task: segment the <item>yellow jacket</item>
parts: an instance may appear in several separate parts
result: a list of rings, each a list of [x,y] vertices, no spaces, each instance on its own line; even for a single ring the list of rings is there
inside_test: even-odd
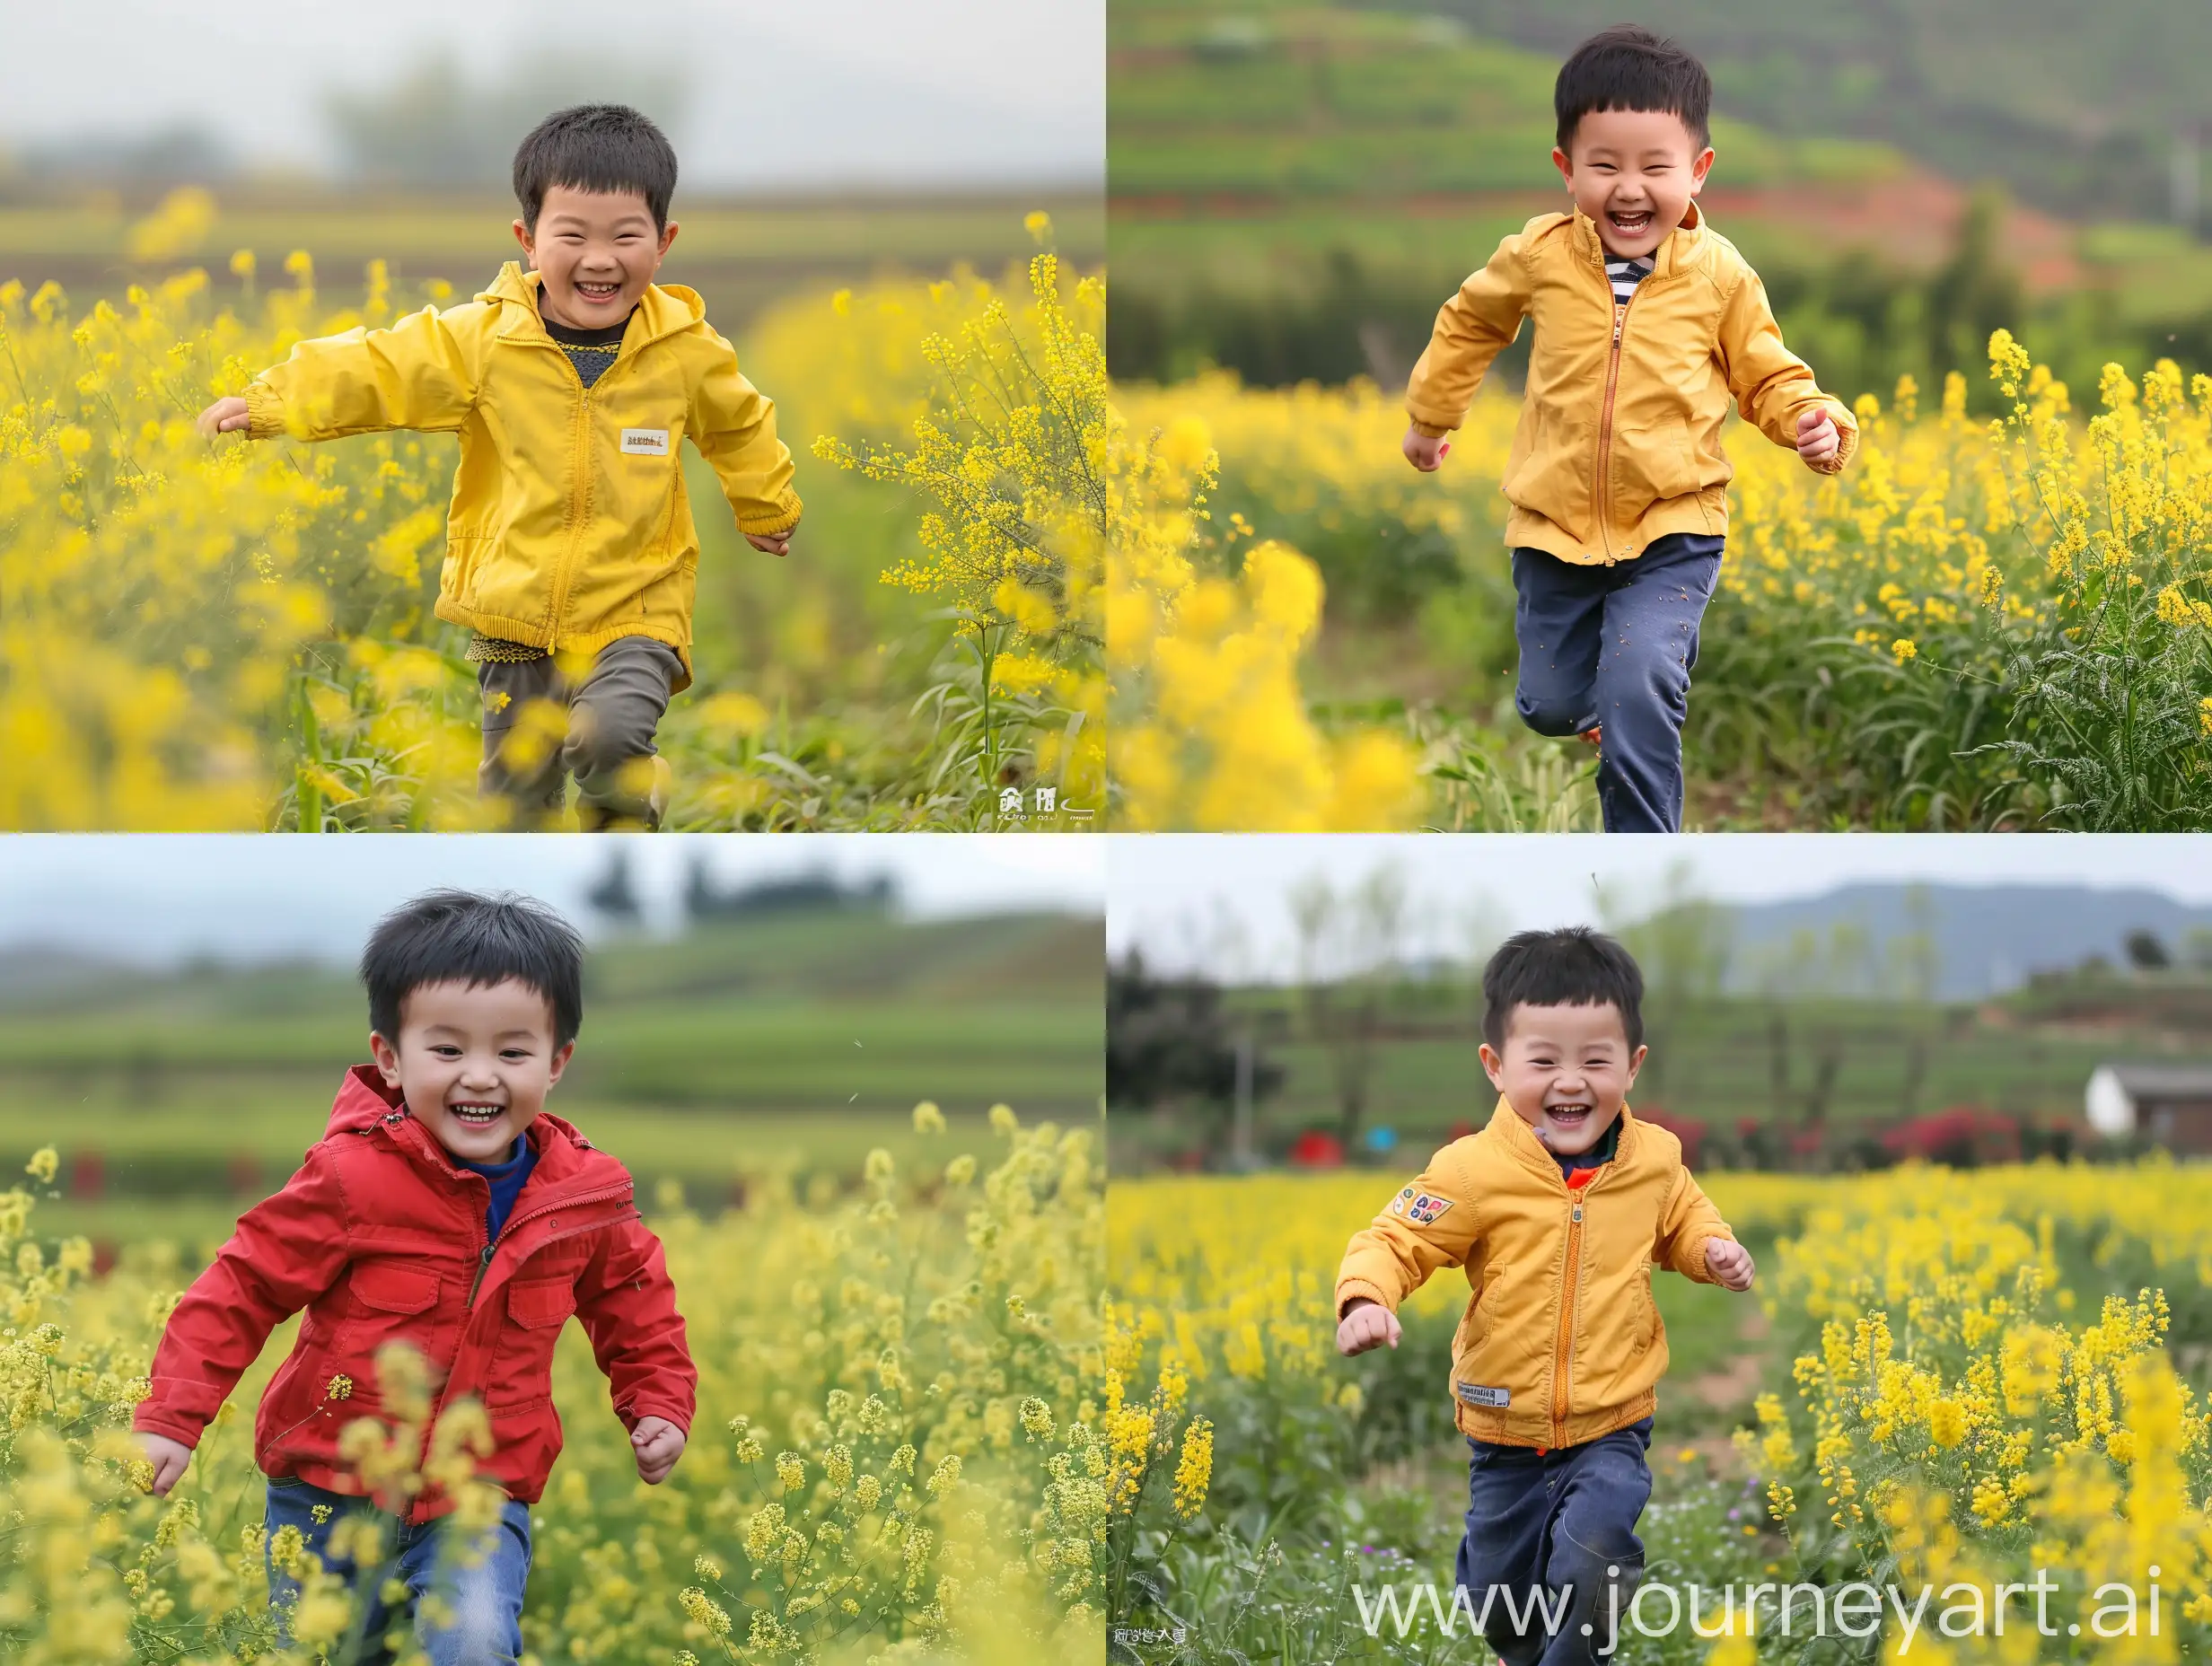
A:
[[[1665,533],[1725,534],[1730,465],[1721,441],[1730,400],[1774,443],[1795,450],[1800,412],[1827,409],[1841,440],[1830,472],[1840,469],[1857,447],[1857,427],[1849,408],[1820,390],[1809,367],[1785,346],[1759,277],[1730,242],[1706,225],[1694,200],[1683,223],[1663,239],[1619,322],[1596,227],[1582,213],[1540,215],[1509,237],[1442,309],[1408,388],[1408,412],[1418,431],[1437,436],[1458,426],[1492,360],[1530,318],[1535,331],[1521,415],[1501,484],[1510,505],[1505,539],[1586,566],[1632,558]]]
[[[1471,1295],[1454,1337],[1453,1368],[1458,1428],[1482,1442],[1549,1449],[1589,1442],[1652,1413],[1669,1351],[1650,1284],[1654,1261],[1703,1283],[1716,1283],[1704,1263],[1707,1240],[1734,1235],[1685,1168],[1677,1136],[1622,1109],[1618,1154],[1578,1190],[1570,1190],[1555,1159],[1502,1097],[1488,1127],[1438,1151],[1426,1170],[1349,1242],[1336,1284],[1337,1313],[1361,1296],[1392,1310],[1443,1267],[1463,1267]]]
[[[489,290],[443,312],[429,307],[383,328],[298,342],[288,359],[259,375],[246,391],[252,439],[284,434],[310,442],[395,428],[460,434],[461,449],[450,510],[436,616],[497,637],[553,650],[594,651],[624,636],[646,636],[676,648],[688,668],[698,546],[680,468],[680,442],[688,436],[718,475],[742,531],[769,535],[790,530],[801,517],[790,453],[777,436],[773,405],[740,373],[733,346],[705,321],[701,297],[684,285],[650,285],[632,317],[617,358],[588,390],[544,328],[537,305],[540,275],[508,261]]]

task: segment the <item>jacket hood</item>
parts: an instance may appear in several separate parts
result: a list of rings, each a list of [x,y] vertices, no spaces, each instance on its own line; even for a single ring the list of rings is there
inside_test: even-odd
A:
[[[325,1139],[345,1133],[366,1131],[396,1114],[411,1120],[399,1091],[386,1086],[373,1064],[351,1066],[336,1095],[325,1132]],[[530,1127],[548,1178],[566,1178],[604,1164],[610,1171],[605,1179],[628,1178],[618,1161],[595,1146],[572,1125],[550,1112],[540,1111]]]
[[[498,304],[503,312],[493,332],[502,338],[550,339],[544,329],[539,298],[542,285],[542,273],[523,270],[519,261],[505,262],[490,287],[477,294],[476,301]],[[704,321],[704,302],[698,293],[685,285],[653,284],[646,288],[622,343],[632,350]]]
[[[1663,238],[1653,255],[1653,276],[1663,276],[1690,267],[1707,241],[1705,220],[1698,202],[1692,197],[1681,223]],[[1574,245],[1579,257],[1602,267],[1604,258],[1603,245],[1593,221],[1577,207],[1572,211]]]

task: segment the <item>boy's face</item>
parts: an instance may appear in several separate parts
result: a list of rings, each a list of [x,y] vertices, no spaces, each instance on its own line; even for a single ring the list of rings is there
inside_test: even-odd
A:
[[[1648,1049],[1629,1047],[1620,1010],[1611,1003],[1593,1005],[1518,1005],[1509,1013],[1502,1054],[1485,1043],[1479,1052],[1489,1080],[1548,1149],[1564,1155],[1580,1154],[1595,1145],[1616,1119]]]
[[[1700,190],[1715,157],[1709,145],[1699,150],[1681,119],[1671,112],[1617,110],[1588,112],[1581,118],[1571,138],[1571,150],[1551,153],[1578,209],[1595,223],[1604,247],[1615,256],[1636,258],[1650,255],[1684,217],[1690,201]]]
[[[675,221],[658,230],[644,195],[634,192],[590,192],[556,185],[544,192],[534,233],[518,218],[513,227],[531,267],[542,273],[540,308],[545,315],[573,328],[592,329],[623,320],[648,287],[679,229]]]
[[[517,979],[476,986],[452,981],[418,986],[402,999],[399,1038],[371,1035],[375,1062],[387,1084],[401,1092],[408,1109],[451,1155],[472,1162],[496,1162],[507,1158],[517,1137],[540,1112],[549,1092],[566,1069],[574,1044],[555,1047],[552,1005],[540,992]]]

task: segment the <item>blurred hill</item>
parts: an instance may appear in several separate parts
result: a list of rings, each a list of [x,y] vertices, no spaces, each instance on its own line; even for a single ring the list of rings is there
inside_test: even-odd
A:
[[[1883,978],[1906,943],[1924,935],[1932,945],[1930,995],[1942,1001],[1978,1001],[2017,990],[2038,973],[2064,972],[2100,960],[2115,968],[2128,965],[2146,934],[2171,963],[2212,969],[2212,908],[2191,907],[2149,888],[2030,885],[1922,886],[1860,882],[1809,898],[1732,908],[1734,941],[1725,986],[1736,993],[1752,994],[1767,983],[1777,966],[1809,954],[1829,960],[1828,984],[1870,988]],[[1836,964],[1832,950],[1839,927],[1846,933],[1857,964]]]
[[[856,1174],[867,1149],[884,1145],[901,1162],[942,1162],[951,1150],[912,1130],[909,1111],[923,1098],[940,1102],[961,1149],[978,1149],[988,1106],[1005,1100],[1026,1120],[1090,1121],[1102,1092],[1102,920],[1039,912],[908,922],[863,899],[833,907],[768,908],[699,925],[677,939],[619,941],[592,950],[587,961],[586,1014],[574,1062],[549,1105],[623,1160],[646,1186],[677,1179],[711,1206],[732,1197],[734,1177],[782,1165],[838,1182]],[[15,1164],[46,1143],[63,1152],[62,1201],[48,1228],[130,1238],[160,1228],[219,1236],[237,1207],[273,1189],[318,1136],[345,1068],[367,1057],[364,998],[350,977],[320,964],[192,965],[160,973],[22,948],[0,957],[0,1163]]]
[[[1985,0],[1904,0],[1837,9],[1802,0],[1664,0],[1637,15],[1706,56],[1715,74],[1716,169],[1702,200],[1715,224],[1760,267],[1794,342],[1848,396],[1962,368],[1979,396],[1988,329],[2007,322],[2064,378],[2092,380],[2106,356],[2142,368],[2160,351],[2193,364],[2212,358],[2212,265],[2200,259],[2196,75],[2212,13],[2164,0],[2127,0],[2116,16]],[[1552,165],[1551,86],[1565,49],[1616,16],[1585,0],[1561,6],[1502,0],[1321,5],[1246,0],[1118,0],[1110,15],[1109,191],[1115,209],[1113,370],[1122,378],[1173,379],[1216,362],[1259,383],[1404,378],[1441,298],[1509,231],[1564,200]]]

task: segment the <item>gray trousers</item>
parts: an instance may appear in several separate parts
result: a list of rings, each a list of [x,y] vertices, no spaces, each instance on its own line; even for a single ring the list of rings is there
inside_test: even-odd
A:
[[[485,798],[505,801],[511,823],[519,828],[541,827],[566,809],[566,777],[575,777],[580,822],[589,831],[623,825],[656,828],[663,810],[654,788],[655,731],[683,667],[675,650],[653,638],[628,636],[600,650],[582,679],[572,680],[551,656],[523,662],[482,662],[478,672],[483,702],[480,792]]]

